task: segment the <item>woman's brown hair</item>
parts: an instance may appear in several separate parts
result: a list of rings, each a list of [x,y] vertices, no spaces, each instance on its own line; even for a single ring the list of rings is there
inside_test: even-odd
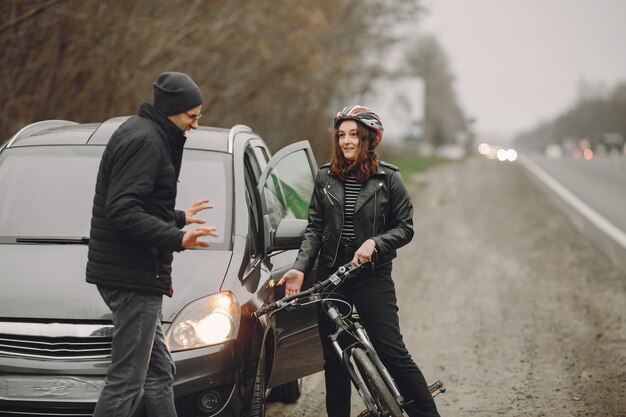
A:
[[[375,131],[367,127],[357,120],[357,136],[359,139],[358,153],[354,161],[348,162],[344,157],[341,149],[338,143],[339,139],[339,129],[340,125],[334,130],[332,152],[330,164],[330,171],[344,181],[351,174],[358,182],[363,183],[367,181],[371,174],[378,171],[378,157],[374,151],[374,147],[377,137]]]

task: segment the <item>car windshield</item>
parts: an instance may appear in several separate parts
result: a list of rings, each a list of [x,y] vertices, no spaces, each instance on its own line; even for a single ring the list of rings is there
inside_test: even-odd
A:
[[[92,206],[98,168],[104,146],[39,146],[5,149],[0,155],[0,242],[9,243],[21,238],[39,239],[53,241],[57,239],[80,239],[89,236]],[[199,199],[208,198],[215,208],[196,214],[208,224],[217,227],[220,237],[206,239],[212,244],[208,249],[221,250],[230,249],[232,201],[232,172],[228,154],[197,150],[185,150],[184,161],[179,178],[176,208],[183,209]]]

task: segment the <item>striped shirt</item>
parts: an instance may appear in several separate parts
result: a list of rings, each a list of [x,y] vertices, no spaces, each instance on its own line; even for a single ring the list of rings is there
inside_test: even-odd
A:
[[[344,183],[344,220],[341,237],[350,239],[355,238],[354,221],[354,216],[356,201],[363,184],[358,182],[351,176],[349,176]]]

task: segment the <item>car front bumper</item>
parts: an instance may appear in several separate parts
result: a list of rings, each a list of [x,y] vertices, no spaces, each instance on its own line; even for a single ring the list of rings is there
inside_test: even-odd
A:
[[[104,384],[104,377],[110,361],[45,360],[4,356],[0,356],[0,415],[33,416],[65,415],[72,416],[90,416]],[[174,388],[176,405],[180,416],[218,416],[222,417],[238,415],[242,409],[246,393],[240,387],[240,359],[236,357],[234,343],[172,353],[177,368]],[[141,415],[139,410],[134,415]]]

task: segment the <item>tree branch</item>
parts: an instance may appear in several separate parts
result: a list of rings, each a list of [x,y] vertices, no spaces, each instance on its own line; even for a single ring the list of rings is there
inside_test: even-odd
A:
[[[46,3],[26,12],[25,13],[0,27],[0,33],[1,33],[19,24],[23,21],[32,17],[40,13],[47,8],[55,4],[60,2],[62,0],[51,0]]]

